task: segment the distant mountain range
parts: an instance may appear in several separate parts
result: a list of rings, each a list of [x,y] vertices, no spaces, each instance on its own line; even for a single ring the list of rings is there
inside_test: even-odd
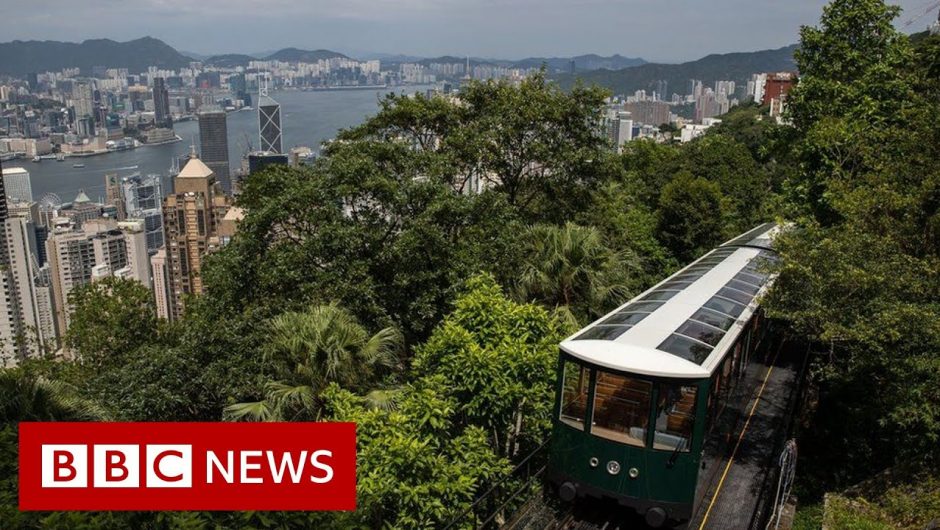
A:
[[[565,88],[572,86],[577,79],[607,87],[619,94],[650,88],[658,80],[668,81],[670,92],[685,93],[688,79],[699,79],[708,84],[722,79],[745,81],[752,73],[771,71],[794,70],[793,54],[796,44],[779,49],[708,56],[698,60],[679,64],[648,63],[642,59],[615,55],[608,57],[590,54],[573,57],[535,57],[518,60],[470,58],[471,65],[483,64],[523,68],[546,66],[550,74]],[[71,67],[80,67],[83,75],[91,75],[92,67],[126,68],[133,73],[145,71],[150,66],[179,70],[195,59],[220,67],[246,66],[252,60],[276,60],[288,62],[312,62],[346,55],[330,50],[307,50],[287,48],[262,56],[235,54],[193,57],[179,52],[159,39],[145,37],[123,43],[105,39],[87,40],[81,43],[70,43],[51,41],[16,41],[0,44],[0,74],[23,76],[30,72],[55,71]],[[451,56],[424,58],[388,55],[382,63],[392,63],[417,60],[424,64],[437,63],[463,63],[467,58]],[[577,73],[569,74],[572,60]]]
[[[103,66],[109,68],[127,68],[132,72],[146,71],[148,66],[154,66],[170,69],[180,69],[193,60],[161,41],[150,36],[126,42],[118,42],[108,39],[87,40],[80,43],[70,43],[54,41],[14,41],[0,44],[0,73],[22,76],[30,72],[57,71],[66,68],[79,67],[83,73],[90,74],[94,66]]]
[[[780,49],[709,55],[701,59],[679,64],[666,64],[650,63],[614,71],[606,70],[596,70],[573,75],[564,73],[553,77],[563,88],[570,88],[578,79],[587,84],[596,84],[610,89],[616,94],[630,94],[638,90],[650,90],[658,80],[665,80],[668,84],[668,93],[684,94],[688,92],[688,83],[690,79],[699,79],[708,87],[718,80],[731,80],[741,83],[746,82],[754,73],[796,70],[793,54],[798,46],[794,44]]]
[[[545,64],[549,72],[556,71],[570,72],[572,60],[576,71],[617,70],[647,64],[645,60],[641,58],[624,57],[618,54],[608,57],[601,56],[594,54],[589,54],[572,57],[552,57],[546,58],[538,57],[528,58],[511,62],[515,67],[524,68],[533,67],[537,68]]]

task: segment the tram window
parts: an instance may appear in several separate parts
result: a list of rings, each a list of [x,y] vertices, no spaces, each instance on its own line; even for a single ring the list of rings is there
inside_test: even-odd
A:
[[[656,422],[656,428],[654,436],[654,449],[686,452],[690,452],[692,432],[695,421],[695,404],[697,387],[665,383],[660,383],[659,388]]]
[[[588,329],[575,338],[574,340],[613,340],[615,339],[627,331],[632,326],[626,325],[597,325]]]
[[[711,346],[677,334],[672,334],[664,341],[659,345],[657,349],[667,352],[698,364],[701,364],[712,350]]]
[[[641,300],[648,301],[663,301],[668,300],[680,292],[676,290],[656,290],[644,296]]]
[[[756,286],[761,286],[765,282],[765,278],[762,278],[747,272],[740,272],[733,278]]]
[[[759,287],[753,285],[748,283],[732,279],[726,286],[741,291],[754,295],[759,291]]]
[[[710,345],[714,346],[720,341],[724,334],[722,330],[693,320],[689,320],[682,324],[676,331],[676,333],[695,339]]]
[[[624,309],[625,311],[648,312],[652,312],[659,308],[664,302],[658,301],[641,301],[630,304]]]
[[[746,305],[753,299],[753,295],[730,288],[724,287],[715,294],[737,302]]]
[[[649,313],[639,312],[623,312],[612,315],[601,322],[600,324],[607,325],[633,325],[642,320],[649,315]]]
[[[666,282],[660,285],[657,289],[678,289],[680,290],[685,288],[692,284],[695,281],[692,279],[674,279]]]
[[[563,382],[563,391],[561,403],[560,420],[565,423],[583,430],[587,404],[590,373],[588,369],[574,362],[566,361],[564,365]]]
[[[718,297],[713,297],[704,304],[704,307],[720,312],[733,317],[736,317],[742,313],[745,307],[745,306],[736,302]]]
[[[708,309],[702,308],[690,317],[691,319],[725,330],[729,329],[735,319]]]
[[[595,392],[594,411],[591,429],[591,433],[606,439],[641,447],[645,445],[650,410],[652,382],[610,373],[598,371]]]

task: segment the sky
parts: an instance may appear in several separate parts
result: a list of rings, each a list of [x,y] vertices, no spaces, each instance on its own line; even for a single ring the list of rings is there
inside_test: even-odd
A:
[[[79,41],[90,38],[108,38],[123,41],[150,35],[164,41],[179,50],[204,54],[264,52],[287,47],[334,50],[349,54],[378,53],[426,56],[450,55],[510,59],[534,56],[571,56],[589,53],[604,55],[618,54],[659,62],[682,62],[709,54],[777,48],[797,42],[799,26],[817,23],[825,0],[87,0],[72,3],[61,0],[31,0],[11,9],[12,0],[0,0],[0,41],[21,40]],[[933,0],[895,0],[904,10],[898,24],[925,11]],[[909,31],[921,31],[937,16],[936,9],[910,26]]]

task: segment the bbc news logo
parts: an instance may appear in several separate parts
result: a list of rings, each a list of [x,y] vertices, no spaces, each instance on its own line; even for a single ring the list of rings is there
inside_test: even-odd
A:
[[[356,425],[349,423],[20,423],[19,428],[19,508],[23,510],[355,510]]]

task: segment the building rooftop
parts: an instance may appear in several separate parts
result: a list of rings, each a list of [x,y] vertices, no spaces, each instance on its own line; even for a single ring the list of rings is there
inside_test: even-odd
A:
[[[206,178],[214,174],[210,168],[198,158],[191,158],[189,160],[177,176],[177,178]]]

